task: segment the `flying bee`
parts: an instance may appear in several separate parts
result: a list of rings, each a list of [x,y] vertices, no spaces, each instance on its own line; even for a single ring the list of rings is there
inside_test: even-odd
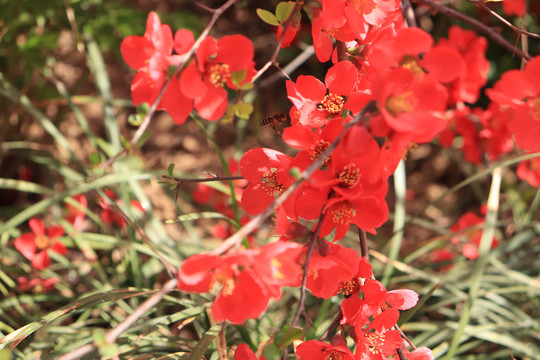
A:
[[[277,113],[270,116],[265,117],[260,123],[260,127],[266,127],[271,126],[276,133],[276,134],[280,134],[280,131],[278,130],[278,126],[282,124],[286,119],[286,117],[284,113]]]

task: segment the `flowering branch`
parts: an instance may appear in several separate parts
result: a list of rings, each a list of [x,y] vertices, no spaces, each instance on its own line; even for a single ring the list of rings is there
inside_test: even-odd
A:
[[[181,60],[177,67],[173,76],[180,74],[186,64],[198,49],[200,45],[207,36],[217,20],[228,8],[234,4],[237,0],[228,0],[227,2],[218,8],[212,11],[212,16],[208,24],[196,41],[188,51],[188,52],[183,55]],[[130,142],[130,146],[134,146],[140,139],[149,126],[151,120],[157,109],[170,82],[170,77],[162,87],[157,97],[146,114],[141,124],[138,128]],[[106,169],[114,163],[116,159],[127,152],[127,148],[123,148],[120,152],[111,158],[102,165],[102,169]]]
[[[228,238],[219,246],[209,253],[215,255],[220,255],[224,253],[229,249],[241,242],[244,237],[245,237],[257,228],[279,208],[293,192],[319,168],[331,154],[345,133],[351,128],[357,124],[365,117],[367,113],[374,109],[375,101],[370,101],[349,124],[348,123],[335,139],[328,147],[305,171],[301,173],[293,184],[279,196],[262,212],[241,228],[234,234]]]

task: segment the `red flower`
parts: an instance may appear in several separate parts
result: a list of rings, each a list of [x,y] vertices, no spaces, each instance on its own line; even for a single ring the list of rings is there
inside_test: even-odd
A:
[[[490,66],[489,62],[485,57],[487,45],[487,41],[484,37],[478,36],[475,31],[463,29],[455,25],[448,28],[448,39],[441,38],[438,43],[438,46],[445,46],[457,50],[463,59],[462,62],[464,66],[458,77],[449,84],[449,101],[451,105],[461,101],[473,104],[478,100],[480,94],[480,90],[486,83]],[[448,62],[442,62],[443,66],[448,66]]]
[[[293,181],[289,173],[293,160],[293,158],[275,150],[263,148],[257,148],[249,150],[245,153],[240,162],[240,170],[242,175],[249,183],[243,192],[241,204],[248,214],[253,215],[257,215],[270,205],[276,196],[280,195]]]
[[[463,238],[465,243],[462,243],[462,251],[464,256],[470,259],[476,259],[478,256],[478,247],[479,247],[483,231],[482,229],[485,219],[478,216],[470,211],[461,216],[457,223],[449,229],[454,233],[458,233],[452,239],[453,244],[459,244]],[[493,236],[491,248],[495,248],[498,244],[498,240],[496,236]]]
[[[343,61],[338,63],[328,70],[324,84],[313,76],[299,76],[296,82],[288,81],[286,83],[288,98],[300,112],[299,123],[302,125],[313,128],[320,127],[326,124],[329,119],[340,117],[345,108],[350,108],[351,104],[348,103],[348,98],[351,94],[357,79],[358,73],[356,68],[350,61]]]
[[[54,288],[54,284],[60,280],[57,278],[52,278],[44,279],[40,277],[31,279],[27,277],[17,277],[17,281],[19,288],[23,292],[31,290],[36,293],[46,293],[52,291]]]
[[[153,104],[167,79],[167,72],[170,66],[176,66],[180,61],[179,55],[185,54],[194,43],[193,34],[187,30],[179,30],[173,39],[172,31],[168,25],[162,25],[158,16],[155,12],[151,12],[148,17],[146,30],[144,36],[130,36],[123,40],[121,47],[122,56],[128,65],[138,71],[131,83],[132,100],[136,106],[145,102]],[[182,124],[192,109],[192,101],[183,95],[180,91],[177,77],[172,77],[158,108],[166,110],[176,123]],[[174,48],[178,55],[173,55]]]
[[[348,281],[357,273],[359,264],[359,256],[357,252],[352,249],[343,247],[339,245],[322,240],[320,240],[309,261],[307,277],[307,287],[315,296],[327,299],[335,295],[341,290],[340,285]]]
[[[514,15],[520,17],[524,15],[525,15],[525,1],[523,0],[504,0],[502,3],[504,13],[509,16]]]
[[[67,212],[65,219],[72,224],[76,230],[81,230],[83,221],[86,215],[84,209],[86,209],[88,205],[87,204],[87,200],[85,196],[81,194],[73,196],[73,199],[81,205],[78,207],[70,204],[66,204],[66,208]]]
[[[389,330],[385,331],[369,327],[367,329],[355,328],[356,332],[357,342],[356,344],[355,359],[360,360],[368,359],[373,360],[382,360],[389,356],[394,355],[397,349],[401,346],[402,340],[398,330]]]
[[[228,105],[227,96],[225,85],[231,89],[235,89],[244,84],[250,82],[255,72],[253,59],[254,53],[253,45],[249,39],[241,35],[230,35],[217,40],[211,37],[205,38],[199,47],[196,54],[197,61],[190,64],[182,73],[180,77],[180,83],[182,94],[186,97],[193,100],[195,108],[203,118],[214,121],[222,117]]]
[[[141,37],[135,35],[129,36],[122,41],[120,49],[124,60],[129,66],[137,70],[147,70],[151,69],[153,65],[151,59],[155,56],[167,56],[171,55],[174,46],[174,42],[171,28],[167,25],[162,25],[156,12],[150,12],[148,16],[145,34]]]
[[[121,229],[125,227],[126,223],[125,219],[117,212],[113,208],[109,201],[103,198],[104,199],[100,199],[100,205],[102,209],[101,216],[102,221],[106,224],[116,224],[117,227]],[[105,189],[105,194],[112,200],[116,202],[121,209],[124,203],[121,200],[117,200],[117,195],[113,191],[109,189]],[[141,203],[133,199],[130,203],[131,207],[136,208],[142,212],[144,212],[144,208],[142,207]]]
[[[524,150],[535,151],[540,151],[540,90],[537,79],[540,78],[540,55],[527,62],[524,71],[514,70],[508,71],[501,76],[500,80],[495,83],[493,89],[486,90],[487,95],[494,101],[501,105],[510,107],[513,113],[510,125],[510,129],[514,134],[517,145]]]
[[[517,174],[520,179],[525,180],[533,187],[540,187],[540,158],[538,157],[532,159],[526,160],[519,163],[517,169]]]
[[[310,340],[300,344],[296,349],[296,354],[300,359],[305,360],[327,360],[331,359],[342,360],[354,360],[354,356],[350,350],[348,349],[346,345],[333,345],[325,343],[320,341],[314,340]]]
[[[281,295],[281,286],[297,286],[300,282],[298,265],[296,261],[303,249],[299,244],[279,242],[267,245],[259,249],[242,250],[230,253],[221,257],[209,254],[200,254],[192,256],[185,260],[178,272],[179,283],[178,288],[185,291],[202,293],[216,290],[220,293],[215,300],[212,309],[214,318],[217,322],[228,320],[235,324],[239,324],[250,318],[257,318],[266,308],[271,297],[278,299]]]
[[[54,240],[54,239],[63,235],[65,230],[60,226],[53,226],[46,229],[43,223],[40,219],[34,218],[29,221],[29,223],[32,233],[25,233],[15,240],[15,248],[22,253],[27,259],[31,261],[33,267],[38,270],[44,269],[49,266],[51,261],[47,251],[51,250],[63,255],[67,252],[67,248],[60,242]]]
[[[390,174],[404,155],[410,143],[425,143],[430,141],[447,126],[446,122],[442,117],[442,113],[446,108],[447,93],[444,87],[431,77],[427,76],[416,79],[412,71],[401,67],[378,74],[373,83],[373,98],[377,101],[380,114],[375,114],[370,120],[370,129],[375,136],[382,137],[389,137],[383,149],[383,159],[382,164]]]

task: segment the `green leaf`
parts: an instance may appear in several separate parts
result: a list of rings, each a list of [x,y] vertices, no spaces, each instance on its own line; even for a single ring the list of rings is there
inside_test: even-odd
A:
[[[273,343],[271,343],[271,344],[265,347],[263,351],[263,355],[265,359],[271,360],[275,360],[280,359],[281,353],[280,349]]]
[[[138,114],[130,114],[128,117],[128,123],[133,126],[137,127],[141,125],[143,120],[141,116]]]
[[[258,8],[256,11],[260,19],[266,23],[273,26],[277,26],[280,24],[279,23],[275,15],[268,11],[263,9]]]
[[[176,164],[172,163],[168,166],[168,173],[171,180],[174,180],[174,169],[175,165]]]
[[[279,343],[277,333],[275,340],[276,344],[280,347],[285,347],[291,344],[294,340],[301,339],[304,337],[304,333],[302,329],[300,328],[292,328],[288,329],[283,333],[279,337]]]
[[[95,152],[94,152],[89,155],[89,159],[91,163],[96,165],[101,163],[101,158],[99,154]]]
[[[249,119],[250,116],[253,111],[253,105],[248,103],[239,103],[234,106],[235,111],[235,115],[240,118],[245,119]]]
[[[288,19],[290,15],[295,8],[295,2],[294,2],[288,1],[290,2],[281,2],[277,5],[276,10],[276,16],[277,20],[281,23]]]

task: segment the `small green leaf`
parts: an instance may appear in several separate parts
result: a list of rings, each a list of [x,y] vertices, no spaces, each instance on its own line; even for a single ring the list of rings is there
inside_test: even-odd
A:
[[[294,2],[288,1],[290,2],[281,2],[277,5],[276,10],[276,16],[277,20],[281,23],[288,19],[290,15],[295,8],[295,2]]]
[[[131,145],[129,140],[127,140],[125,136],[122,135],[120,138],[120,140],[124,148],[125,148],[129,151],[131,149]]]
[[[253,111],[253,105],[248,103],[239,103],[234,106],[236,116],[243,119],[249,119],[250,115]]]
[[[130,114],[128,117],[128,123],[133,126],[137,127],[140,126],[143,120],[141,116],[138,114]]]
[[[268,11],[263,9],[258,8],[256,11],[260,19],[266,23],[273,26],[277,26],[280,24],[279,23],[275,15]]]
[[[247,82],[239,86],[238,87],[239,90],[245,90],[243,91],[250,90],[254,87],[254,84],[251,82]]]
[[[174,173],[173,173],[175,165],[176,164],[172,163],[168,166],[168,173],[171,180],[174,180]]]
[[[150,108],[150,107],[149,103],[145,102],[142,102],[137,108],[137,113],[142,117],[146,116]]]
[[[101,158],[99,154],[99,153],[94,152],[89,155],[89,159],[91,163],[96,165],[101,163]]]
[[[242,70],[233,72],[232,74],[231,72],[231,80],[235,85],[239,85],[245,80],[246,76],[246,70],[244,69]]]
[[[301,177],[301,173],[302,173],[298,167],[292,167],[289,172],[289,173],[295,180],[299,180]]]

